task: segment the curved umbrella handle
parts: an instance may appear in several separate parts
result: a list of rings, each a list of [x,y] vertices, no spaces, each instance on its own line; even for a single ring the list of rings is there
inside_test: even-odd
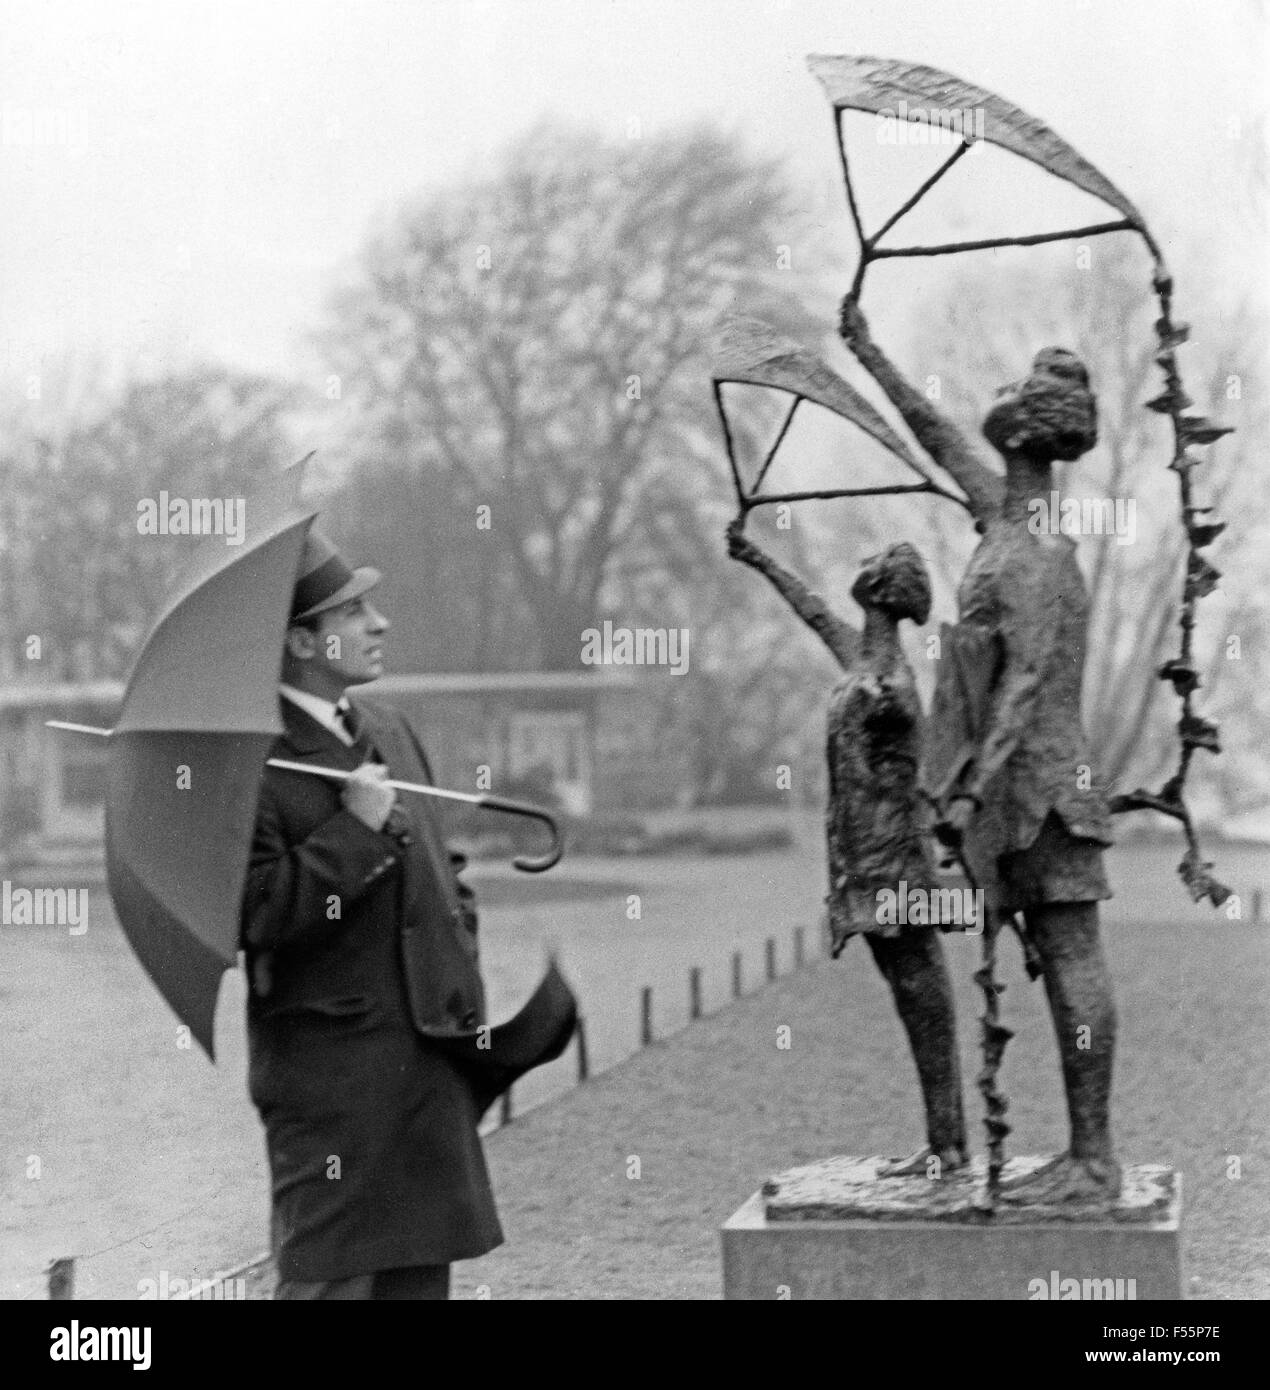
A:
[[[477,795],[395,780],[387,784],[395,788],[463,802],[484,808],[535,819],[545,824],[553,837],[548,853],[538,859],[522,856],[512,858],[514,866],[528,873],[542,873],[555,866],[562,856],[564,847],[562,835],[554,815],[539,807],[493,795]],[[268,764],[282,769],[347,781],[351,774],[347,770],[324,767],[281,759],[270,758]],[[111,730],[60,721],[45,721],[49,727],[110,737]]]
[[[474,799],[475,803],[483,808],[536,819],[544,824],[551,833],[552,843],[546,854],[539,858],[516,856],[512,861],[515,867],[527,873],[543,873],[560,861],[564,847],[562,835],[556,820],[553,815],[539,807],[493,795],[484,795]]]

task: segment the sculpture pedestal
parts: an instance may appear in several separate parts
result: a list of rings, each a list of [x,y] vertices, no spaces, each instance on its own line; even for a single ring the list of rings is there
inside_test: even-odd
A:
[[[975,1206],[986,1182],[986,1162],[980,1157],[966,1171],[941,1180],[876,1178],[880,1158],[838,1157],[775,1176],[728,1220],[722,1231],[725,1299],[995,1299],[1179,1299],[1184,1297],[1180,1239],[1181,1176],[1168,1168],[1148,1164],[1125,1168],[1121,1198],[1093,1209],[1001,1205],[988,1217]],[[1034,1157],[1007,1161],[1002,1179],[1020,1176],[1046,1160]]]

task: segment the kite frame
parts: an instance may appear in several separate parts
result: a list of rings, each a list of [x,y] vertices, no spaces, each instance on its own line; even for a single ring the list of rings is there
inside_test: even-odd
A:
[[[1231,890],[1210,875],[1185,798],[1185,783],[1196,748],[1220,753],[1218,725],[1197,713],[1192,699],[1201,682],[1193,660],[1197,602],[1213,590],[1221,573],[1200,552],[1217,538],[1226,524],[1211,518],[1213,509],[1196,503],[1191,474],[1201,462],[1190,450],[1212,443],[1231,430],[1188,412],[1193,403],[1184,389],[1175,351],[1189,339],[1189,326],[1172,318],[1173,281],[1160,248],[1139,211],[1105,176],[1048,126],[997,95],[935,68],[891,59],[860,56],[810,55],[807,62],[829,100],[848,209],[859,243],[859,260],[848,297],[859,300],[868,266],[881,259],[938,256],[1009,246],[1029,246],[1129,231],[1141,237],[1153,263],[1152,286],[1159,304],[1155,361],[1164,376],[1164,391],[1145,406],[1169,417],[1174,439],[1168,467],[1178,475],[1180,520],[1187,537],[1187,554],[1178,621],[1178,652],[1157,669],[1157,678],[1172,684],[1179,701],[1179,757],[1175,771],[1155,793],[1142,788],[1111,798],[1113,814],[1148,808],[1179,822],[1186,841],[1186,853],[1177,868],[1192,898],[1221,906]],[[711,381],[742,519],[753,507],[774,503],[913,493],[942,496],[968,509],[981,526],[986,519],[971,502],[940,486],[867,402],[813,354],[758,324],[781,348],[766,360],[756,353],[746,369],[735,350],[724,353]],[[963,139],[948,158],[871,235],[865,231],[854,191],[841,114],[850,109],[882,116],[913,99],[929,104],[906,110],[908,122],[934,126],[933,111],[983,110],[982,139],[1021,157],[1108,204],[1123,215],[1117,220],[1054,232],[922,246],[880,246],[880,242],[958,162],[979,139]],[[863,428],[922,479],[922,483],[760,495],[759,490],[803,398],[822,405]],[[743,486],[721,388],[729,382],[773,387],[794,394],[793,402],[748,494]],[[775,370],[793,363],[812,376],[821,372],[836,381],[836,401],[800,388],[797,372]]]

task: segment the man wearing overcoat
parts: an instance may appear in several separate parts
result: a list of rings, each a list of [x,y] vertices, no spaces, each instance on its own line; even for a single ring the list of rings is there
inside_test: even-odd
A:
[[[310,531],[297,580],[283,658],[280,700],[284,729],[269,756],[354,772],[347,782],[267,767],[263,776],[241,920],[251,986],[248,1010],[249,1090],[265,1126],[272,1181],[273,1239],[280,1299],[448,1298],[450,1262],[482,1255],[503,1241],[477,1127],[483,1105],[461,1060],[447,1053],[443,1040],[474,1036],[486,1022],[473,895],[456,875],[464,860],[444,849],[428,798],[397,793],[385,779],[433,782],[424,750],[401,715],[368,699],[350,703],[344,691],[382,675],[386,621],[367,596],[381,576],[371,568],[351,569],[321,533]]]

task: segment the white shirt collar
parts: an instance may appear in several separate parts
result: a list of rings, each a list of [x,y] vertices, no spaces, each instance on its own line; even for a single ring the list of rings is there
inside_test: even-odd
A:
[[[285,683],[279,683],[279,693],[311,716],[320,724],[331,732],[346,746],[351,746],[353,741],[337,716],[337,709],[348,709],[347,697],[342,697],[338,704],[310,692],[300,690]]]

